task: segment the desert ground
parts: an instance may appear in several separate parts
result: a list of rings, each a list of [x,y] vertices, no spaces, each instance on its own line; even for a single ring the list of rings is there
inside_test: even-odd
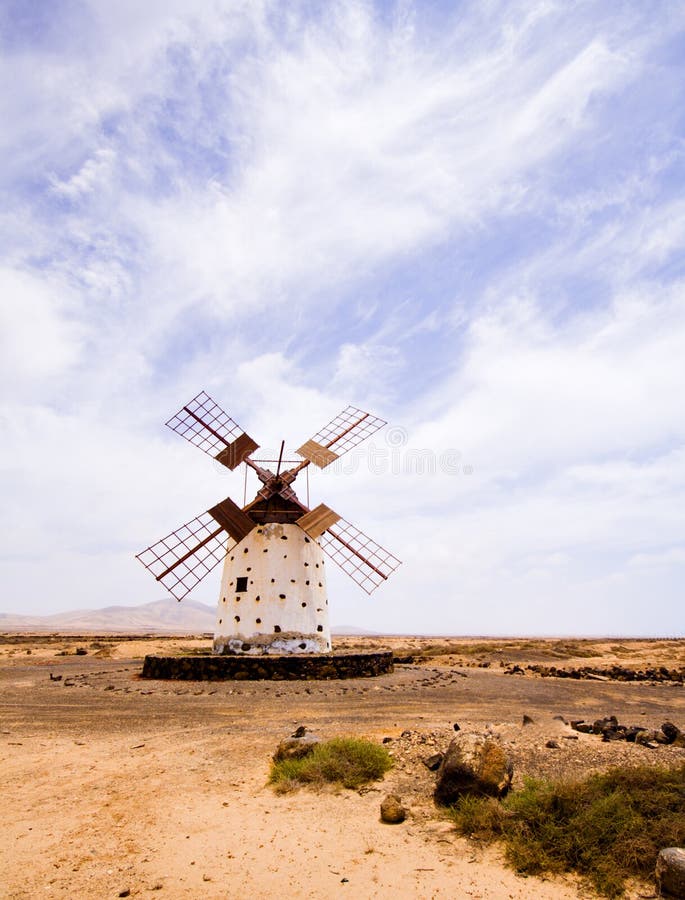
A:
[[[337,681],[163,682],[140,679],[144,654],[208,653],[210,637],[0,634],[0,740],[3,822],[1,837],[0,895],[4,898],[158,896],[173,898],[275,897],[560,898],[591,897],[589,890],[573,879],[521,878],[505,866],[497,851],[459,838],[430,798],[435,777],[421,760],[449,743],[455,728],[498,734],[514,758],[516,786],[526,774],[578,776],[616,764],[675,764],[685,759],[685,749],[665,745],[652,749],[576,732],[558,718],[590,720],[613,714],[623,723],[657,728],[668,719],[685,730],[685,690],[682,683],[539,677],[528,665],[685,669],[685,641],[508,640],[387,637],[336,639],[334,650],[392,649],[403,662],[381,678]],[[303,723],[316,736],[356,735],[386,742],[396,762],[383,781],[359,792],[332,789],[276,795],[266,784],[271,756],[278,742]],[[379,802],[388,791],[399,794],[410,812],[404,824],[386,825],[379,820]],[[634,884],[630,897],[650,895],[650,885]]]

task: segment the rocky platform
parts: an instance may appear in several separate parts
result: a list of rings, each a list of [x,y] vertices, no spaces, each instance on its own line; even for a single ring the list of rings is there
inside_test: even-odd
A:
[[[141,674],[143,678],[163,680],[192,680],[196,681],[241,680],[321,680],[374,677],[394,671],[392,651],[377,652],[288,655],[262,655],[258,656],[238,655],[188,656],[146,656]]]

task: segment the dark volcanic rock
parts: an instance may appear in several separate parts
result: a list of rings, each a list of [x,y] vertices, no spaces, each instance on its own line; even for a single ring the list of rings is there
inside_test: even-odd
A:
[[[444,753],[436,753],[422,760],[424,765],[431,771],[437,771],[444,757]]]
[[[493,739],[467,733],[461,733],[451,741],[439,769],[434,795],[435,802],[441,805],[452,805],[463,794],[499,797],[504,796],[510,788],[513,775],[513,766],[511,760],[500,743]]]

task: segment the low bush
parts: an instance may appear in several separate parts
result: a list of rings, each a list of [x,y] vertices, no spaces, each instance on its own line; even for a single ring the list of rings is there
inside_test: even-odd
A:
[[[269,781],[280,794],[304,785],[321,786],[327,783],[338,784],[346,788],[357,788],[364,784],[381,778],[392,766],[392,759],[385,748],[370,741],[359,738],[337,738],[316,744],[311,753],[301,759],[287,759],[272,763]]]
[[[608,897],[618,897],[623,893],[626,879],[630,877],[651,878],[659,850],[668,846],[682,846],[685,842],[685,764],[672,770],[647,766],[613,769],[578,782],[527,780],[522,790],[511,794],[501,803],[488,799],[464,797],[449,811],[461,834],[488,840],[504,840],[507,860],[518,872],[529,874],[575,872],[586,878],[599,893]]]

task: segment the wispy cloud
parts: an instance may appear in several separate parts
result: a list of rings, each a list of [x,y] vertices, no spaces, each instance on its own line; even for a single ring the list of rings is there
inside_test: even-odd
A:
[[[408,561],[372,607],[334,579],[343,618],[393,630],[650,630],[648,571],[659,585],[663,630],[680,630],[677,601],[685,539],[677,512],[683,501],[683,211],[682,63],[673,47],[685,18],[675,7],[652,11],[641,4],[465,3],[458,7],[338,2],[314,11],[308,4],[218,2],[56,4],[49,16],[10,4],[2,14],[0,76],[14,87],[2,97],[0,311],[6,436],[0,449],[7,520],[13,535],[2,570],[6,602],[41,608],[70,606],[74,569],[87,573],[79,603],[150,599],[156,592],[131,561],[131,551],[241,485],[161,432],[160,422],[203,386],[266,446],[299,443],[348,402],[371,406],[407,430],[407,450],[460,451],[471,472],[325,474],[315,488]],[[103,569],[113,587],[91,597]],[[545,605],[555,588],[565,607]]]

